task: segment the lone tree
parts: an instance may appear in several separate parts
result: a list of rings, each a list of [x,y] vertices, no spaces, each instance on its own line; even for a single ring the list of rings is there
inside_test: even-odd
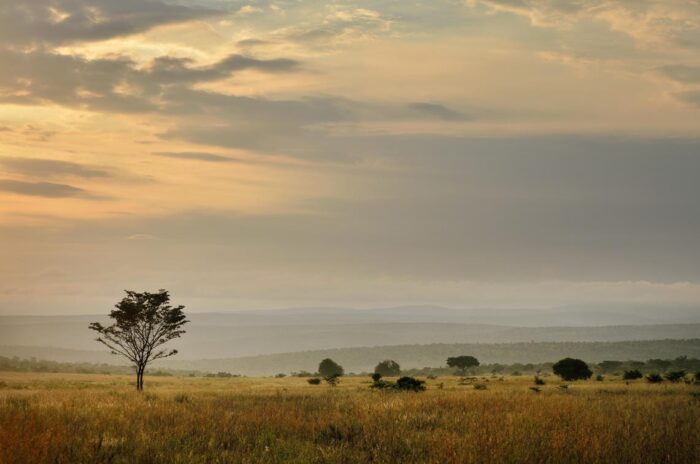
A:
[[[571,358],[565,358],[552,365],[553,372],[564,380],[569,381],[583,379],[588,379],[592,376],[592,372],[583,360]]]
[[[463,376],[465,374],[467,369],[472,367],[476,367],[480,365],[479,361],[475,357],[464,355],[466,356],[448,357],[446,362],[449,367],[453,367],[458,369]]]
[[[134,364],[137,376],[136,387],[138,391],[143,390],[143,378],[146,367],[150,361],[168,357],[176,354],[177,350],[168,350],[161,348],[166,342],[180,337],[185,331],[181,328],[188,322],[183,312],[184,306],[171,307],[169,293],[162,289],[155,293],[139,293],[127,290],[126,295],[115,307],[110,313],[110,317],[115,322],[109,326],[104,326],[98,322],[91,323],[89,327],[100,335],[96,340],[108,347],[113,354],[122,355]]]
[[[384,360],[375,367],[374,372],[383,376],[399,376],[401,371],[400,366],[398,363],[392,360]]]

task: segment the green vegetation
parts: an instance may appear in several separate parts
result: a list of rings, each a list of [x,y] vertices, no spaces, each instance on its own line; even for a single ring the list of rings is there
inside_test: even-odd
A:
[[[583,360],[571,358],[564,358],[553,365],[552,368],[553,372],[564,380],[570,381],[573,380],[583,380],[591,378],[593,373],[588,366]]]
[[[390,360],[384,360],[377,364],[373,372],[380,374],[382,376],[399,376],[401,372],[400,365],[396,361]]]

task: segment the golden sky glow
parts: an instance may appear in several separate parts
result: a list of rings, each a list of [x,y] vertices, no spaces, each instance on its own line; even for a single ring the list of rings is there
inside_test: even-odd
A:
[[[602,1],[481,0],[316,2],[294,1],[37,0],[28,4],[0,0],[0,233],[4,255],[0,267],[0,312],[40,312],[49,304],[61,311],[84,312],[128,286],[164,286],[196,302],[202,310],[325,304],[372,305],[432,302],[450,305],[553,305],[581,301],[691,304],[700,296],[700,212],[697,200],[700,196],[700,5],[680,0]]]

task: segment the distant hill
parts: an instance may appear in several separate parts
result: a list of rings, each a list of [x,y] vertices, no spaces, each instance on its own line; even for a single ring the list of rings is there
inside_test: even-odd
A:
[[[611,342],[564,342],[481,344],[440,344],[389,346],[335,349],[234,358],[191,361],[171,359],[162,365],[176,369],[189,369],[205,371],[223,371],[248,375],[272,375],[280,372],[287,373],[305,370],[313,373],[322,359],[329,357],[343,365],[348,372],[371,371],[379,360],[390,359],[396,360],[404,368],[438,367],[444,365],[447,357],[467,354],[475,356],[483,363],[534,363],[554,361],[568,356],[580,358],[590,362],[599,362],[605,360],[645,360],[653,358],[673,359],[680,356],[700,358],[700,339],[684,340],[658,340]]]
[[[372,370],[378,361],[385,359],[397,360],[404,368],[442,367],[447,357],[465,354],[476,356],[482,363],[500,363],[504,364],[552,362],[567,356],[582,358],[590,362],[599,362],[605,360],[645,360],[654,358],[671,359],[681,356],[700,358],[700,338],[683,340],[649,340],[614,342],[550,342],[530,343],[401,345],[345,348],[282,353],[232,358],[194,359],[173,358],[155,362],[153,367],[208,372],[223,371],[246,375],[272,375],[282,372],[315,371],[321,359],[330,357],[342,364],[348,372],[360,372]],[[104,351],[89,351],[58,349],[49,347],[34,347],[0,346],[0,356],[41,359],[62,362],[85,362],[124,365],[125,361]]]
[[[337,348],[444,343],[494,343],[584,341],[611,341],[700,338],[700,323],[639,325],[589,326],[565,326],[521,327],[473,322],[488,319],[484,314],[477,316],[473,312],[435,307],[407,307],[374,310],[322,309],[305,309],[249,312],[190,314],[186,335],[174,345],[181,351],[180,359],[223,358]],[[95,351],[101,348],[94,340],[95,334],[86,328],[91,321],[106,321],[106,316],[11,316],[0,317],[0,343],[6,346],[47,346],[64,350]],[[490,318],[502,320],[507,314],[519,313],[511,319],[522,318],[524,311],[533,318],[530,322],[548,320],[547,312],[525,310],[511,310],[507,313],[492,314]]]

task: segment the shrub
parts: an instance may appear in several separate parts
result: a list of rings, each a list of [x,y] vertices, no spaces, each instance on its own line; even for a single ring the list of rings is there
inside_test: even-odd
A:
[[[643,376],[642,372],[636,369],[632,369],[634,370],[625,371],[623,375],[623,379],[626,380],[634,380],[643,378]]]
[[[604,382],[604,376],[600,374],[599,373],[596,377],[596,381],[602,382],[603,380]]]
[[[553,365],[553,372],[564,380],[569,381],[583,379],[588,379],[592,376],[592,372],[583,360],[571,358],[564,358]]]
[[[395,385],[398,390],[411,391],[417,392],[426,390],[426,388],[424,384],[425,382],[412,377],[405,376],[398,379]]]
[[[379,374],[383,376],[396,376],[400,375],[401,370],[400,369],[400,365],[396,362],[392,360],[385,360],[377,364],[374,371]]]
[[[412,391],[417,392],[424,391],[426,388],[424,384],[425,382],[412,377],[405,376],[398,379],[395,383],[382,380],[381,377],[376,379],[370,387],[376,389],[389,389],[401,391]]]
[[[374,382],[377,382],[381,380],[383,374],[376,372],[372,374],[371,377]]]
[[[339,382],[340,375],[328,375],[330,376],[326,376],[324,379],[330,386],[335,387]]]
[[[651,373],[646,376],[646,378],[647,382],[652,383],[660,383],[664,380],[663,379],[661,375],[657,373]]]
[[[694,374],[694,379],[696,383],[700,383],[700,371],[699,371]]]
[[[488,387],[484,384],[474,384],[473,388],[476,390],[486,390],[487,388]]]
[[[321,379],[319,378],[310,378],[306,380],[311,385],[318,385],[321,383]]]
[[[286,374],[282,373],[279,373],[275,375],[275,378],[282,378],[286,377]]]
[[[539,376],[535,376],[534,379],[534,384],[537,385],[545,385],[545,381],[541,378]]]
[[[683,370],[678,370],[680,371],[676,371],[668,372],[664,377],[669,381],[675,383],[682,381],[685,377],[687,373]]]

